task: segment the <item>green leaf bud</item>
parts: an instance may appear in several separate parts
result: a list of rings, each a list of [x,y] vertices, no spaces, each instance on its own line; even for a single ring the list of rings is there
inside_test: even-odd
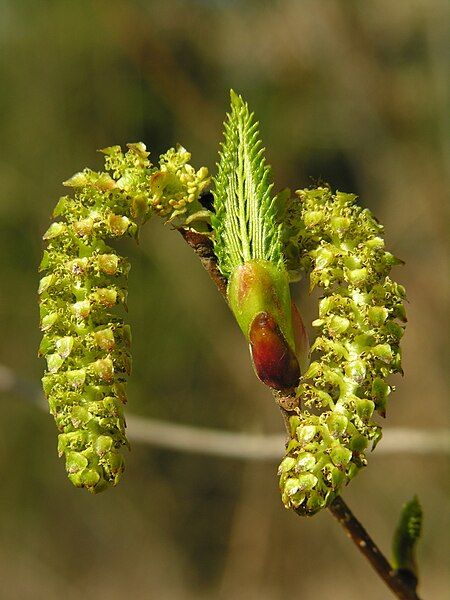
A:
[[[416,556],[416,547],[421,534],[423,515],[422,508],[416,495],[412,500],[404,505],[402,509],[397,527],[395,531],[392,543],[392,563],[397,572],[414,590],[417,585],[418,575]]]
[[[266,312],[274,317],[289,345],[294,349],[294,336],[291,317],[291,300],[287,273],[269,262],[262,260],[251,260],[237,267],[231,275],[227,293],[230,306],[243,333],[249,339],[251,325],[256,315],[262,312]]]
[[[273,198],[270,166],[266,164],[257,124],[245,101],[231,90],[231,110],[225,125],[225,139],[223,143],[213,189],[215,213],[211,220],[214,232],[214,248],[219,267],[224,276],[229,278],[237,267],[251,260],[265,260],[281,271],[285,271],[280,220],[283,206],[281,196]]]
[[[282,390],[297,386],[300,374],[298,360],[296,356],[296,342],[293,329],[291,301],[287,273],[271,263],[263,260],[250,260],[236,268],[231,275],[227,293],[230,306],[242,331],[250,343],[252,357],[257,375],[265,383],[271,387]]]

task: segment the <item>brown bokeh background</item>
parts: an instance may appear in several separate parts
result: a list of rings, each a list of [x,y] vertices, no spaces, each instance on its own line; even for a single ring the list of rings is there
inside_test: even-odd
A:
[[[386,426],[448,427],[448,202],[450,171],[450,6],[447,0],[375,0],[366,2],[327,0],[180,0],[138,1],[3,0],[0,4],[0,201],[1,321],[0,360],[23,380],[13,393],[1,393],[0,592],[1,600],[230,599],[377,600],[391,596],[326,511],[311,519],[299,519],[281,507],[274,464],[192,455],[135,444],[127,459],[127,471],[119,487],[96,497],[73,488],[66,480],[63,463],[56,457],[56,433],[52,419],[30,402],[44,366],[35,356],[40,337],[36,296],[42,236],[65,179],[85,166],[102,167],[96,148],[142,139],[155,157],[177,141],[192,151],[194,164],[214,168],[230,86],[242,93],[257,113],[277,187],[300,188],[323,180],[344,191],[356,192],[385,225],[389,249],[407,262],[395,275],[407,286],[409,323],[404,342],[404,379],[396,379]],[[197,260],[179,236],[155,220],[144,228],[139,248],[130,242],[122,245],[133,265],[130,281],[130,320],[134,329],[134,373],[130,380],[129,412],[179,423],[261,433],[282,432],[282,423],[269,393],[255,380],[241,334]],[[424,535],[419,547],[423,598],[444,599],[448,591],[449,519],[448,455],[374,455],[365,469],[343,495],[386,552],[401,504],[417,492],[425,510]],[[301,285],[296,293],[307,319],[315,318],[315,304]]]

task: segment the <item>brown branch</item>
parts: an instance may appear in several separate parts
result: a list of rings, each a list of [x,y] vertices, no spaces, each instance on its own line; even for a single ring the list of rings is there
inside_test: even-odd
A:
[[[354,543],[360,551],[370,563],[373,568],[384,581],[394,594],[398,598],[402,600],[420,600],[415,590],[415,587],[411,587],[405,579],[393,568],[372,539],[363,526],[354,515],[340,495],[328,507],[333,516],[337,519],[344,529],[347,535]]]
[[[339,495],[328,507],[331,513],[340,523],[348,536],[367,559],[373,568],[399,600],[420,600],[414,588],[393,568],[364,528],[341,497]],[[213,245],[209,237],[203,234],[180,228],[179,232],[187,243],[195,252],[221,294],[226,300],[227,280],[220,272],[217,264],[217,260],[213,250]],[[288,427],[289,416],[295,412],[296,401],[294,392],[283,394],[274,391],[274,398],[282,413],[285,425]]]
[[[227,280],[221,273],[218,267],[216,257],[214,253],[212,241],[206,235],[189,230],[180,228],[179,231],[188,245],[192,248],[199,258],[203,266],[215,284],[218,290],[225,299],[227,299]]]

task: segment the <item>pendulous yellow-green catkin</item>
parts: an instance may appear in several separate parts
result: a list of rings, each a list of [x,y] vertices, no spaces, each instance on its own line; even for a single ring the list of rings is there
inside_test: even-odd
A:
[[[64,184],[73,189],[75,194],[60,199],[52,215],[56,218],[44,235],[46,247],[39,270],[46,272],[39,284],[41,330],[44,334],[39,351],[47,359],[47,370],[43,378],[43,388],[59,431],[58,452],[65,456],[68,475],[73,484],[95,493],[117,483],[125,466],[120,448],[127,445],[123,405],[126,401],[126,379],[131,370],[130,329],[124,322],[127,298],[128,261],[104,241],[128,235],[136,238],[140,226],[154,212],[169,219],[188,217],[201,208],[197,198],[209,182],[206,167],[196,172],[188,163],[190,155],[184,148],[171,149],[161,157],[160,169],[152,167],[144,143],[129,144],[126,154],[117,146],[104,149],[106,172],[95,172],[88,169],[75,175]]]
[[[305,515],[311,515],[327,505],[366,463],[365,450],[375,446],[381,436],[381,428],[373,420],[374,413],[385,415],[387,398],[391,390],[385,379],[393,373],[401,372],[400,340],[404,332],[405,312],[404,305],[405,289],[388,277],[392,266],[401,262],[385,250],[381,227],[369,211],[355,204],[355,196],[338,192],[334,194],[327,188],[297,191],[298,200],[293,202],[288,213],[292,235],[288,241],[287,256],[293,256],[297,252],[296,263],[310,273],[311,288],[317,286],[324,292],[319,304],[319,318],[312,323],[320,331],[311,349],[313,360],[301,379],[298,394],[300,405],[298,413],[290,418],[291,438],[279,469],[282,498],[285,506]]]

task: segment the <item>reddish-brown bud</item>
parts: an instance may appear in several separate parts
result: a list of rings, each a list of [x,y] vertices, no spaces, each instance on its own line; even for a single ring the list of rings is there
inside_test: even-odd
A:
[[[251,354],[256,374],[263,383],[272,388],[279,390],[292,389],[298,385],[300,376],[300,368],[296,357],[285,338],[273,316],[266,312],[259,312],[251,323],[249,337]]]

